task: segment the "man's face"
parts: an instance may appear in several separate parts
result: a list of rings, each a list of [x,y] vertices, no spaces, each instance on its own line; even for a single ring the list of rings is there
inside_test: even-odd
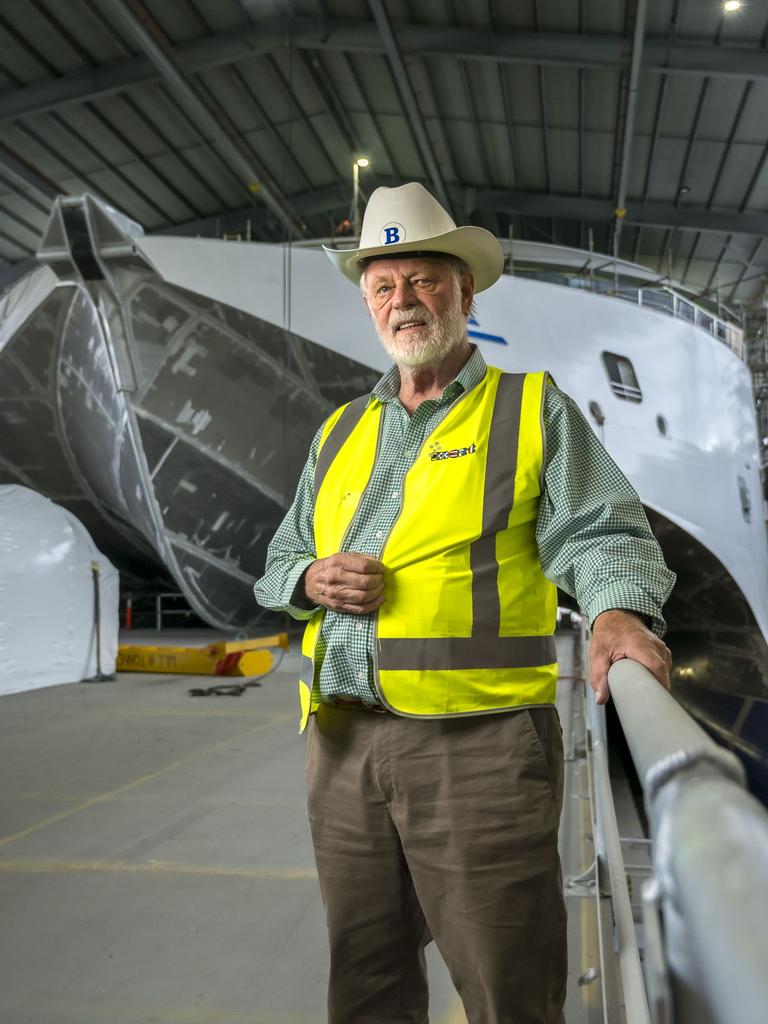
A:
[[[450,264],[438,257],[393,257],[375,260],[368,265],[365,278],[364,298],[383,345],[393,361],[404,366],[417,367],[436,362],[448,355],[465,338],[466,316],[472,301],[473,281],[471,274],[464,274],[459,278]]]

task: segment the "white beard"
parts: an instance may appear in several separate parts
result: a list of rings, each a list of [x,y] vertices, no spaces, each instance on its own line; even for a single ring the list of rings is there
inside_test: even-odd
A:
[[[466,323],[461,307],[461,293],[457,280],[453,305],[441,316],[435,316],[421,304],[392,312],[387,328],[383,329],[374,321],[380,339],[389,356],[395,363],[411,368],[415,368],[440,362],[463,342],[466,335]],[[414,319],[423,320],[426,326],[401,337],[396,331],[398,325]]]

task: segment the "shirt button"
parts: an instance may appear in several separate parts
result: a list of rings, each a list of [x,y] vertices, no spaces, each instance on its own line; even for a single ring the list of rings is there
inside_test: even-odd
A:
[[[399,496],[398,492],[393,492],[392,496],[393,500],[397,500],[399,497]]]
[[[356,630],[360,631],[363,628],[362,623],[357,623],[356,626]]]
[[[376,537],[379,539],[381,539],[384,535],[383,531],[380,530],[376,532]]]
[[[365,678],[365,674],[362,672],[358,672],[357,674],[357,678],[358,680],[362,680]]]

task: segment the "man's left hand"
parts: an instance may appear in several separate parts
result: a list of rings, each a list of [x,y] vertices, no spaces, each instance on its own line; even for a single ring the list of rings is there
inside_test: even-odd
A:
[[[604,704],[609,700],[608,670],[613,663],[624,658],[630,658],[642,664],[668,690],[672,689],[670,675],[672,663],[671,653],[665,643],[648,628],[636,613],[614,609],[600,613],[593,623],[590,647],[590,668],[589,679],[597,704]]]

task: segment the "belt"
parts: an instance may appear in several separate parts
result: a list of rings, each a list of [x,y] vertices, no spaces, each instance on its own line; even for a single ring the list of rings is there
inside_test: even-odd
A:
[[[335,697],[327,703],[331,706],[345,710],[368,711],[372,711],[378,713],[388,713],[388,709],[380,704],[366,704],[360,700]]]

